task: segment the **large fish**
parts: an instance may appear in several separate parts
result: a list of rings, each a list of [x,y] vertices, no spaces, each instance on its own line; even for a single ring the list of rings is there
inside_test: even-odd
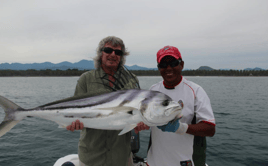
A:
[[[123,130],[118,134],[121,135],[131,130],[136,127],[137,123],[142,122],[149,126],[159,126],[167,124],[168,122],[181,117],[182,116],[181,111],[183,106],[183,102],[175,102],[168,96],[160,92],[145,90],[132,89],[130,90],[121,90],[90,97],[73,97],[51,103],[31,109],[24,109],[0,95],[0,104],[4,109],[6,115],[3,121],[0,125],[0,137],[6,133],[20,121],[26,117],[37,117],[53,121],[57,123],[64,128],[69,125],[74,121],[78,119],[84,124],[84,127],[91,128],[109,130]]]

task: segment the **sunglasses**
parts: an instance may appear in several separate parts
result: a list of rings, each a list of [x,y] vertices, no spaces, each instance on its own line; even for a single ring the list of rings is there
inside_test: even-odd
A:
[[[114,51],[116,55],[121,56],[123,56],[123,51],[119,50],[115,50],[109,47],[105,47],[101,50],[108,54],[110,54]]]
[[[181,62],[181,60],[174,60],[176,61],[166,62],[162,62],[157,65],[159,69],[160,68],[167,68],[169,64],[170,67],[174,67],[178,66]]]

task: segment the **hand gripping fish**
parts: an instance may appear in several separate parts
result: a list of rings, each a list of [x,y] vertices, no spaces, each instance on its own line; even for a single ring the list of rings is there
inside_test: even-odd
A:
[[[31,109],[24,109],[0,95],[0,104],[4,109],[6,115],[3,121],[0,125],[0,137],[6,133],[20,121],[26,117],[37,117],[53,121],[57,123],[64,128],[77,119],[84,123],[84,127],[89,128],[108,130],[123,130],[118,134],[120,135],[124,134],[136,127],[137,123],[142,122],[149,126],[159,126],[164,125],[173,120],[182,117],[181,111],[183,106],[183,102],[175,102],[168,96],[160,92],[147,90],[130,89],[132,90],[121,90],[112,92],[90,97],[72,97],[54,102]]]

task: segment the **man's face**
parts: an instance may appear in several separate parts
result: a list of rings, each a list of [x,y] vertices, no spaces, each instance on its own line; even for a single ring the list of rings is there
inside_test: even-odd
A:
[[[117,55],[116,55],[114,51],[111,53],[107,53],[103,51],[102,50],[102,55],[101,59],[102,61],[101,65],[104,70],[106,69],[111,70],[111,69],[115,71],[116,69],[117,71],[117,68],[121,59],[121,56]],[[107,43],[106,43],[104,47],[108,47],[113,49],[116,50],[121,50],[121,46],[113,47],[111,44]]]
[[[159,68],[160,73],[164,80],[165,84],[170,85],[174,85],[179,83],[181,79],[181,72],[183,68],[184,64],[183,60],[180,64],[174,67],[171,67],[171,65],[169,65],[165,68]],[[166,63],[168,64],[172,62],[178,61],[178,60],[171,56],[166,56],[159,62],[162,63]]]

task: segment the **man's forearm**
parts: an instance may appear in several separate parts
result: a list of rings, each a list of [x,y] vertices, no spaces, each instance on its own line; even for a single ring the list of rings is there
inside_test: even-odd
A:
[[[211,124],[209,124],[202,122],[197,123],[199,124],[189,124],[186,133],[191,134],[197,136],[203,136],[201,137],[210,136],[210,137],[214,136],[215,132],[215,126]]]

